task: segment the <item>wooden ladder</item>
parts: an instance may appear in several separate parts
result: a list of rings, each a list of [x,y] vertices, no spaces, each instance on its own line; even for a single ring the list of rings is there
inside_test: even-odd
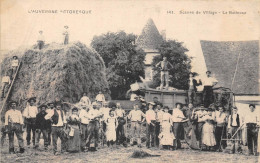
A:
[[[1,115],[3,110],[4,112],[4,109],[8,100],[13,87],[13,85],[16,79],[18,73],[21,65],[23,63],[19,62],[18,66],[15,73],[14,77],[9,88],[5,98],[4,99],[3,104],[0,111]]]

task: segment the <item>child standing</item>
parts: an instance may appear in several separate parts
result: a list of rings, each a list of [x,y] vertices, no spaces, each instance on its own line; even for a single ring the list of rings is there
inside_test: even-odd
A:
[[[165,106],[164,109],[164,114],[163,112],[162,116],[161,133],[159,134],[160,144],[162,145],[163,149],[168,149],[173,148],[173,142],[175,138],[175,137],[172,131],[171,132],[172,126],[171,114],[169,114],[169,110],[168,106]]]
[[[113,145],[116,140],[116,129],[118,124],[117,119],[113,110],[110,110],[109,113],[109,115],[105,121],[107,125],[106,135],[107,141],[107,146],[109,147],[110,145],[114,146]]]

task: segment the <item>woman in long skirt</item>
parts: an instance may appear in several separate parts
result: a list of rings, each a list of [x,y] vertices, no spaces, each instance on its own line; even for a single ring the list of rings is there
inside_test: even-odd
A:
[[[202,135],[202,144],[204,144],[207,148],[209,150],[215,146],[216,144],[216,142],[214,132],[214,119],[215,119],[212,114],[212,111],[210,110],[208,110],[206,115],[203,118],[205,122],[204,126],[203,124]]]
[[[117,117],[116,119],[115,114],[113,110],[110,110],[109,113],[109,115],[105,121],[107,125],[106,135],[107,143],[108,146],[112,145],[113,147],[114,142],[115,144],[116,138],[116,128],[118,124]]]
[[[67,120],[68,126],[70,130],[69,131],[68,148],[68,152],[79,152],[80,150],[80,119],[78,115],[78,110],[77,108],[73,108],[72,111],[72,115],[69,116]]]
[[[172,129],[171,114],[167,113],[169,112],[169,109],[166,105],[164,108],[164,112],[162,116],[161,131],[161,132],[158,137],[159,137],[160,141],[161,146],[162,144],[163,149],[168,149],[172,148],[173,150],[173,141],[175,138],[175,137],[172,131],[170,130]]]

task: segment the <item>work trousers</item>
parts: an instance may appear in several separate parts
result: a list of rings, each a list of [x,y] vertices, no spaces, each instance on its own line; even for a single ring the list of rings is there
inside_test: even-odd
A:
[[[125,140],[124,125],[122,124],[118,124],[117,128],[116,129],[116,139],[117,143],[123,143]]]
[[[35,137],[36,125],[35,127],[36,118],[27,118],[26,121],[27,121],[26,125],[27,137],[26,135],[27,145],[30,145],[31,137],[31,131],[33,135],[32,138],[33,145],[35,145]]]
[[[81,148],[85,148],[86,146],[87,137],[88,135],[87,136],[88,131],[87,133],[88,125],[89,124],[84,124],[82,122],[80,128],[81,126],[80,130],[81,128]]]
[[[166,85],[165,86],[166,91],[167,90],[169,86],[169,71],[161,71],[161,83],[160,88],[162,91],[164,83],[164,81]]]
[[[99,122],[96,120],[94,121],[89,122],[88,126],[87,127],[87,132],[88,134],[86,144],[87,147],[90,147],[90,144],[93,137],[94,137],[94,144],[96,148],[98,146],[99,136]]]
[[[57,141],[59,137],[61,141],[61,152],[67,151],[66,150],[66,138],[64,136],[63,126],[58,126],[60,127],[54,126],[52,126],[52,138],[53,148],[54,152],[57,152]]]
[[[226,126],[216,126],[215,131],[216,147],[216,149],[219,149],[221,144],[222,149],[225,149],[227,146],[226,140],[222,140],[221,142],[221,139],[226,139]]]
[[[41,133],[43,136],[44,141],[44,145],[46,148],[49,144],[48,139],[48,133],[47,129],[40,129],[36,130],[36,146],[39,146],[39,144]]]
[[[15,124],[10,124],[8,125],[8,129],[9,145],[9,149],[13,149],[14,147],[14,134],[15,134],[18,140],[18,143],[20,148],[24,148],[23,134],[22,129],[22,125],[17,123],[13,123]]]
[[[204,123],[205,122],[198,122],[196,128],[196,137],[199,142],[199,143],[201,147],[202,141],[202,131]]]
[[[150,143],[152,147],[154,147],[155,135],[155,126],[151,124],[148,124],[147,122],[146,127],[146,138],[147,136],[146,145],[148,147],[150,147]]]
[[[158,135],[159,137],[160,131],[160,122],[156,122],[155,125],[155,143],[156,147],[159,147],[160,141]]]
[[[180,125],[183,125],[179,122],[173,122],[173,131],[175,138],[174,140],[174,144],[173,144],[176,149],[181,148],[180,135],[179,137],[180,133],[180,130],[182,126]]]
[[[256,125],[255,123],[247,123],[247,130],[248,146],[249,154],[256,153],[257,153],[257,142],[258,134],[257,130]]]
[[[141,135],[141,123],[136,121],[132,121],[131,124],[131,137],[130,144],[133,144],[134,139],[137,139],[137,143],[140,144],[141,144],[140,133]]]
[[[203,95],[203,99],[204,105],[206,108],[210,106],[209,105],[213,103],[213,89],[212,88],[214,87],[210,86],[204,86]]]
[[[189,89],[188,92],[188,97],[189,103],[195,104],[197,104],[193,102],[196,102],[196,93],[194,89]]]

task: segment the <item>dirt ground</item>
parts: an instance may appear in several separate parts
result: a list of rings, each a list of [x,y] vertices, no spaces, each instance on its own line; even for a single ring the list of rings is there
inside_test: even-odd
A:
[[[141,150],[153,155],[161,155],[157,157],[135,158],[131,158],[132,153],[136,150],[140,150],[141,149],[135,146],[130,146],[126,148],[122,146],[114,146],[113,148],[105,146],[98,149],[98,151],[94,152],[68,153],[55,156],[52,151],[52,145],[47,152],[43,150],[43,140],[41,140],[41,147],[37,150],[33,149],[32,146],[30,148],[26,147],[26,152],[23,154],[8,154],[8,141],[6,138],[6,142],[1,150],[1,163],[18,162],[61,162],[65,163],[95,162],[140,162],[145,162],[149,163],[154,162],[200,162],[248,162],[252,163],[260,161],[258,156],[248,156],[240,154],[229,154],[217,152],[210,152],[202,151],[204,152],[189,149],[184,144],[184,149],[176,150],[177,151],[160,150],[157,148],[153,148],[147,149],[143,143]],[[60,147],[59,143],[57,147]],[[18,148],[16,145],[16,151]],[[17,140],[15,143],[17,144]]]

